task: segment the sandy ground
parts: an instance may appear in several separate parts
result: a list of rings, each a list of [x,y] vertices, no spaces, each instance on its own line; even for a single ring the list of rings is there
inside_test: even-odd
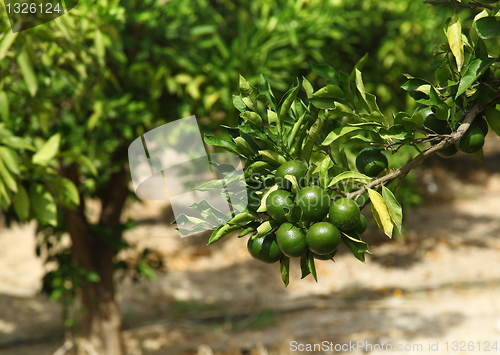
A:
[[[128,279],[120,283],[118,297],[124,320],[124,333],[129,355],[152,354],[158,355],[231,354],[378,354],[384,351],[374,351],[383,344],[387,351],[389,343],[395,354],[481,354],[500,346],[500,158],[498,153],[499,140],[490,139],[485,154],[485,165],[480,165],[467,157],[458,164],[438,158],[430,161],[427,170],[421,173],[428,189],[444,196],[454,196],[453,200],[442,201],[406,213],[407,231],[405,239],[389,241],[371,225],[367,237],[373,254],[368,256],[365,264],[358,261],[343,248],[334,262],[317,262],[318,284],[309,276],[301,281],[298,263],[293,263],[290,287],[284,288],[279,276],[279,266],[263,264],[252,259],[246,251],[246,240],[231,238],[207,248],[207,236],[182,238],[166,223],[161,223],[163,206],[152,203],[132,207],[128,212],[139,220],[138,226],[125,237],[140,247],[154,247],[163,255],[168,272],[157,274],[156,281],[133,283]],[[52,355],[64,342],[60,307],[38,293],[43,266],[34,253],[33,224],[0,230],[0,355]],[[298,351],[298,347],[323,343],[329,346],[316,352]]]

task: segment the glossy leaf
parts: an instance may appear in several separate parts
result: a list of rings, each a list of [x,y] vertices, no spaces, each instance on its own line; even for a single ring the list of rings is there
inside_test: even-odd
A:
[[[495,62],[495,58],[478,58],[469,64],[465,72],[460,81],[457,93],[456,98],[465,92],[480,76],[484,74],[489,67]]]
[[[358,172],[348,171],[349,172],[344,172],[336,176],[332,179],[328,185],[328,187],[330,187],[336,185],[341,181],[346,180],[356,180],[367,181],[371,180],[371,178],[365,175]]]
[[[256,127],[261,128],[263,124],[262,118],[261,117],[258,113],[249,111],[245,111],[240,113],[240,117],[242,117],[247,124],[255,125]]]
[[[339,78],[334,68],[329,65],[325,64],[319,65],[312,62],[310,64],[313,72],[318,75],[325,79],[326,79],[326,84],[340,85],[339,84]]]
[[[204,141],[206,144],[221,148],[232,153],[238,154],[237,150],[236,149],[236,143],[224,140],[217,137],[213,135],[208,134],[204,134]]]
[[[500,36],[500,18],[495,16],[496,17],[484,17],[480,18],[473,23],[473,27],[475,28],[479,36],[483,39],[488,39]]]
[[[214,243],[221,239],[223,237],[230,233],[239,229],[241,229],[241,227],[237,225],[233,225],[225,224],[220,226],[214,231],[209,239],[208,244],[209,245]]]
[[[382,194],[390,215],[392,222],[395,224],[401,234],[403,213],[402,215],[402,208],[393,193],[386,187],[382,185]]]
[[[285,287],[287,287],[289,283],[289,274],[290,262],[290,258],[284,255],[283,255],[281,259],[280,260],[280,265],[281,277]]]
[[[500,137],[500,111],[494,108],[491,107],[486,109],[486,114],[485,116],[487,121],[489,125],[496,134]]]

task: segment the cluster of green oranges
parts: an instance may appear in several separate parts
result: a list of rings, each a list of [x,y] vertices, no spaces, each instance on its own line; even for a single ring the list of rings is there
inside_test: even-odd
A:
[[[469,128],[461,138],[454,144],[440,150],[436,153],[441,157],[448,158],[459,152],[466,154],[473,154],[479,151],[483,147],[488,130],[488,125],[484,117],[477,117],[471,124]],[[447,122],[439,119],[432,112],[426,116],[424,123],[424,127],[438,134],[451,134],[451,129]],[[461,124],[464,118],[457,123]]]
[[[277,222],[278,227],[271,233],[264,237],[253,239],[249,238],[247,246],[249,253],[255,258],[267,263],[273,263],[279,261],[283,255],[290,257],[301,257],[309,251],[313,254],[314,258],[321,260],[331,260],[336,253],[342,238],[340,233],[354,230],[361,235],[366,229],[366,220],[355,201],[348,198],[340,198],[334,201],[327,190],[319,186],[306,186],[305,179],[308,167],[301,161],[293,160],[285,163],[278,168],[275,174],[276,182],[279,188],[268,195],[265,201],[267,212],[270,218]],[[287,175],[294,176],[298,182],[299,190],[293,193],[291,183],[284,177]],[[301,212],[294,214],[299,208]]]

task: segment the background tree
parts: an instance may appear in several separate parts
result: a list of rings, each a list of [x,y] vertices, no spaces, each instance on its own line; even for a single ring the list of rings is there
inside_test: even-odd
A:
[[[128,186],[127,149],[131,141],[145,132],[169,121],[195,114],[208,132],[218,132],[220,123],[236,123],[238,112],[233,107],[232,93],[237,91],[238,73],[245,75],[251,83],[257,84],[259,70],[265,73],[277,96],[284,92],[294,77],[304,74],[313,85],[324,85],[324,80],[317,72],[309,73],[309,61],[331,63],[335,68],[347,71],[368,51],[374,59],[365,64],[373,70],[373,76],[366,74],[368,89],[378,93],[389,110],[396,112],[407,103],[396,92],[399,74],[405,71],[424,73],[430,69],[421,63],[430,63],[429,50],[439,34],[434,30],[445,16],[443,11],[411,1],[355,1],[334,3],[318,0],[306,2],[284,1],[196,1],[94,2],[82,0],[70,13],[51,22],[19,33],[9,32],[6,12],[2,12],[2,35],[0,42],[0,111],[3,124],[1,182],[2,209],[9,220],[35,218],[40,222],[39,230],[45,237],[42,247],[48,250],[49,259],[59,262],[59,268],[45,277],[45,286],[54,298],[69,304],[76,297],[84,308],[77,334],[90,341],[99,354],[121,354],[120,315],[115,299],[113,276],[118,251],[128,246],[122,238],[122,232],[133,225],[119,218],[128,198],[133,198]],[[89,220],[85,201],[89,199],[99,199],[102,208],[96,224]],[[147,276],[152,276],[151,262],[143,258],[140,264],[131,266]],[[58,243],[63,233],[69,233],[73,246],[63,251]]]

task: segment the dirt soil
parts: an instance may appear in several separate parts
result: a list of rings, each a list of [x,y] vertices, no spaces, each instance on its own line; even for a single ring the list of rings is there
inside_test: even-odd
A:
[[[127,214],[137,220],[138,226],[127,233],[126,239],[141,248],[150,247],[160,251],[168,271],[157,274],[156,280],[134,283],[128,278],[120,282],[118,296],[124,320],[124,335],[129,355],[263,354],[379,354],[377,346],[390,344],[395,354],[482,354],[488,345],[491,352],[500,346],[500,140],[489,135],[485,149],[485,163],[481,165],[468,155],[450,159],[433,158],[418,172],[426,199],[433,202],[419,209],[405,212],[406,230],[405,239],[389,240],[370,224],[365,240],[370,244],[372,253],[364,264],[355,259],[344,247],[334,261],[317,262],[318,284],[309,276],[301,281],[299,264],[292,263],[290,286],[284,288],[279,276],[279,264],[266,265],[254,260],[246,252],[246,240],[232,237],[208,248],[206,235],[181,239],[165,220],[166,205],[150,202],[129,207]],[[0,355],[52,355],[64,342],[61,307],[39,294],[44,267],[35,255],[34,224],[0,230]],[[294,350],[294,345],[319,344],[325,341],[333,348],[312,352]],[[349,342],[361,347],[349,348]],[[403,351],[396,350],[399,343]]]

